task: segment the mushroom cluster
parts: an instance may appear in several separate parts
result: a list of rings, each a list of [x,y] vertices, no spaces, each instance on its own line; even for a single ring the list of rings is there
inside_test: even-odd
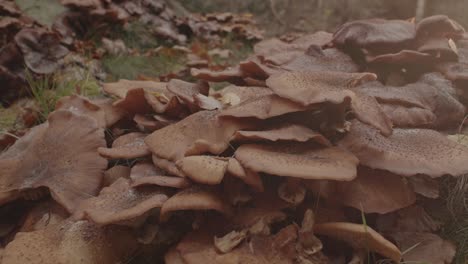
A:
[[[468,36],[459,24],[445,16],[434,16],[418,21],[372,19],[349,22],[339,27],[335,33],[319,32],[294,38],[271,39],[260,42],[255,46],[255,54],[235,67],[218,72],[207,69],[191,69],[195,83],[174,79],[167,82],[121,80],[103,85],[103,91],[115,99],[89,99],[79,96],[64,97],[46,122],[32,129],[0,157],[0,214],[18,215],[18,221],[1,220],[5,231],[0,233],[6,246],[0,253],[1,263],[114,263],[139,253],[155,252],[166,264],[195,263],[341,263],[408,262],[451,263],[456,251],[454,244],[435,235],[441,224],[431,218],[419,202],[439,197],[438,178],[448,175],[457,177],[468,173],[468,147],[451,140],[446,135],[455,132],[465,117],[464,92]],[[210,90],[209,82],[231,82],[222,90]]]
[[[108,23],[124,23],[128,21],[136,19],[152,28],[152,32],[155,36],[181,44],[186,42],[193,35],[210,40],[222,34],[233,33],[244,39],[251,40],[260,40],[263,34],[255,27],[254,22],[250,16],[227,13],[200,15],[191,14],[188,16],[178,17],[169,4],[161,0],[132,0],[134,1],[100,0],[85,1],[79,0],[61,0],[62,4],[70,8],[70,11],[62,15],[54,24],[54,28],[64,36],[64,40],[71,43],[74,36],[78,36],[86,33],[88,27],[93,27],[103,22]]]

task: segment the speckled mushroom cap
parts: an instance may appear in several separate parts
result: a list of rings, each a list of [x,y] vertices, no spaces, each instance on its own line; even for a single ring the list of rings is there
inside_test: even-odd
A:
[[[287,176],[308,179],[330,179],[346,181],[353,180],[356,176],[356,168],[359,161],[353,154],[337,147],[321,148],[317,148],[310,144],[296,143],[279,143],[267,145],[255,144],[245,144],[240,146],[235,153],[235,157],[244,167],[257,172],[262,172],[280,176]]]
[[[357,177],[349,182],[332,181],[328,182],[330,188],[332,188],[328,194],[330,199],[344,205],[352,207],[365,213],[375,213],[384,214],[404,208],[411,205],[416,202],[416,196],[410,184],[400,176],[381,170],[373,170],[363,167],[359,167]]]
[[[66,110],[74,113],[78,115],[84,115],[92,117],[96,120],[99,126],[104,128],[107,125],[106,120],[106,113],[97,105],[92,102],[86,98],[78,95],[68,96],[64,97],[57,101],[55,108],[56,109]]]
[[[82,200],[97,194],[100,186],[103,171],[108,163],[96,153],[97,148],[105,145],[104,132],[93,118],[75,114],[68,111],[59,110],[49,115],[48,122],[39,126],[16,143],[11,149],[0,156],[0,193],[46,187],[50,190],[51,196],[71,213]]]
[[[218,111],[200,111],[176,123],[155,131],[145,139],[146,144],[148,145],[152,153],[157,156],[168,160],[175,161],[189,155],[195,155],[208,152],[214,154],[219,154],[228,148],[229,140],[236,131],[245,128],[249,127],[249,123],[245,121],[218,119]]]
[[[373,125],[381,130],[383,134],[387,135],[391,134],[391,122],[383,112],[375,99],[352,89],[362,83],[375,80],[377,75],[370,73],[356,73],[334,72],[310,71],[300,71],[298,72],[288,72],[274,75],[267,79],[267,86],[273,90],[277,95],[291,100],[305,106],[328,102],[334,104],[341,104],[347,100],[351,100],[351,108],[355,113],[356,117],[363,122]]]
[[[74,215],[74,219],[87,219],[100,225],[115,224],[129,224],[133,220],[139,217],[142,217],[153,208],[160,208],[168,198],[168,192],[160,187],[154,186],[135,188],[131,187],[131,183],[128,179],[120,178],[110,186],[103,189],[98,196],[86,200],[82,202]]]
[[[99,227],[87,221],[75,221],[68,220],[59,224],[51,225],[44,229],[30,232],[21,232],[16,235],[14,240],[7,245],[3,254],[2,263],[7,264],[31,263],[35,264],[58,263],[79,263],[102,264],[112,264],[123,260],[130,257],[137,248],[137,242],[131,231],[131,230],[118,227]]]
[[[221,195],[217,193],[217,191],[206,188],[199,186],[192,186],[192,187],[182,190],[173,196],[168,199],[163,205],[160,212],[160,217],[162,221],[167,221],[170,216],[170,212],[185,210],[214,210],[219,212],[226,216],[232,215],[232,209],[229,204],[224,201]]]
[[[102,147],[98,149],[99,154],[104,157],[111,159],[129,159],[138,158],[151,155],[151,153],[149,149],[146,145],[144,141],[147,135],[143,133],[136,132],[132,132],[121,136],[114,140],[112,144],[112,148],[108,148]]]
[[[235,141],[245,142],[246,141],[270,141],[274,142],[279,141],[288,141],[305,142],[311,140],[316,142],[325,146],[330,146],[331,144],[328,139],[319,133],[307,127],[301,125],[293,124],[289,124],[285,124],[279,125],[268,130],[256,131],[238,131],[234,134],[233,139]]]
[[[235,106],[226,109],[221,111],[219,115],[221,117],[233,117],[240,118],[251,117],[259,119],[267,119],[272,117],[279,116],[284,114],[302,111],[313,108],[317,108],[314,106],[305,107],[288,99],[286,99],[274,94],[251,98]]]
[[[332,43],[340,47],[353,47],[373,49],[384,50],[384,51],[404,48],[404,47],[409,45],[413,41],[415,34],[415,27],[413,23],[407,21],[401,20],[369,19],[350,21],[342,25],[334,32]]]
[[[443,78],[441,74],[437,73],[428,73],[421,76],[418,81],[401,86],[395,86],[383,85],[378,82],[371,82],[357,88],[361,92],[369,96],[375,97],[382,106],[385,113],[389,116],[393,123],[400,127],[432,127],[445,129],[458,126],[463,119],[466,111],[465,106],[460,103],[457,99],[456,90],[449,81]]]
[[[387,170],[394,173],[405,176],[410,176],[418,174],[424,174],[434,177],[438,177],[448,174],[455,176],[462,175],[468,173],[468,167],[466,160],[468,157],[468,148],[450,140],[440,133],[434,130],[424,129],[395,129],[392,135],[388,137],[381,136],[376,129],[357,121],[353,121],[350,131],[338,144],[347,149],[358,157],[360,164],[377,169]]]
[[[228,167],[228,159],[219,157],[204,155],[206,156],[193,156],[185,157],[177,161],[176,164],[180,171],[182,171],[185,176],[189,178],[193,181],[198,183],[205,184],[213,185],[220,184],[223,179]]]
[[[318,224],[314,225],[314,232],[318,235],[323,235],[346,242],[354,248],[359,249],[364,249],[375,252],[398,263],[401,259],[402,254],[397,247],[374,230],[371,227],[359,224],[340,222],[331,222],[329,223]]]

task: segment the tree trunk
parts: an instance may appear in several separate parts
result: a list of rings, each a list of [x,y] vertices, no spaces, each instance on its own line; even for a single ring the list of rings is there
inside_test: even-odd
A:
[[[415,18],[416,21],[420,21],[424,16],[424,13],[426,4],[426,0],[418,0],[417,2]]]

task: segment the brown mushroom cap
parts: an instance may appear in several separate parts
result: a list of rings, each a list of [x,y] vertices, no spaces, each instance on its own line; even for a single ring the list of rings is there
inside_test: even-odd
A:
[[[154,185],[170,187],[177,188],[184,188],[189,187],[191,183],[188,179],[179,177],[166,176],[166,172],[161,169],[153,164],[149,162],[142,162],[137,164],[131,169],[131,173],[130,178],[133,180],[132,187],[147,185]]]
[[[358,20],[346,23],[340,26],[333,35],[333,43],[338,46],[349,47],[370,48],[382,50],[390,50],[401,49],[412,42],[415,35],[415,27],[412,23],[402,20],[369,19],[362,20]]]
[[[0,155],[0,193],[43,187],[49,188],[52,197],[69,211],[73,212],[78,203],[90,196],[97,194],[102,178],[102,171],[107,167],[107,162],[97,154],[96,149],[105,145],[104,133],[103,129],[99,128],[95,120],[89,117],[74,114],[68,111],[59,110],[50,114],[47,123],[38,127],[35,133],[31,133],[18,141],[6,152]]]
[[[211,185],[215,185],[221,183],[227,170],[228,164],[228,159],[219,157],[209,156],[188,156],[190,157],[185,157],[177,161],[176,165],[183,174],[195,182],[205,184]]]
[[[155,185],[159,186],[176,188],[183,189],[188,187],[192,184],[191,183],[187,178],[176,177],[170,176],[164,176],[159,175],[155,176],[151,176],[140,178],[139,178],[132,183],[131,187],[136,187],[148,185]]]
[[[239,67],[232,67],[234,68],[229,68],[222,71],[214,71],[206,69],[201,69],[191,68],[191,75],[197,79],[206,81],[215,82],[223,82],[225,81],[233,83],[237,83],[241,82],[243,74]]]
[[[323,49],[319,46],[313,45],[306,50],[304,54],[285,64],[280,68],[290,71],[303,71],[307,70],[322,71],[353,72],[358,72],[359,68],[348,55],[341,51],[335,48]]]
[[[188,210],[214,210],[219,212],[226,216],[232,215],[232,210],[228,204],[214,191],[203,188],[199,186],[194,186],[183,190],[168,199],[163,205],[160,212],[160,217],[163,222],[168,219],[171,212],[175,211]]]
[[[75,219],[88,219],[100,225],[115,224],[128,224],[128,221],[144,216],[147,212],[154,208],[160,208],[168,198],[167,193],[162,189],[158,187],[140,188],[132,188],[129,179],[120,178],[110,186],[103,189],[98,196],[83,201],[74,215]]]
[[[230,103],[231,107],[246,101],[254,97],[259,97],[272,94],[273,92],[269,89],[265,87],[249,86],[243,86],[229,85],[221,90],[217,91],[211,95],[216,98],[220,98],[221,101],[225,102],[226,97],[230,95],[236,95],[239,99],[237,104],[234,104]]]
[[[408,206],[412,204],[416,201],[416,196],[410,185],[400,176],[383,171],[372,170],[362,167],[358,169],[358,175],[353,181],[347,182],[336,182],[336,198],[339,203],[353,207],[366,213],[376,213],[385,214]]]
[[[92,102],[86,98],[78,95],[73,95],[71,96],[67,96],[60,99],[56,104],[55,109],[60,110],[66,110],[74,113],[78,115],[86,115],[94,118],[97,122],[99,126],[103,128],[107,126],[106,117],[106,113],[97,105]]]
[[[429,124],[434,127],[446,128],[448,126],[456,126],[460,123],[464,116],[466,111],[464,106],[457,100],[456,92],[450,81],[446,80],[438,73],[429,73],[421,76],[417,82],[412,83],[402,86],[385,86],[377,82],[371,82],[357,88],[360,92],[376,98],[379,103],[383,104],[383,109],[391,118],[394,123],[398,124],[400,123],[418,126]],[[428,110],[434,114],[429,114]]]
[[[154,165],[153,163],[149,162],[139,162],[131,168],[130,178],[134,181],[140,178],[142,178],[154,176],[161,176],[167,174],[162,169]]]
[[[111,264],[116,263],[130,257],[137,248],[136,238],[132,234],[131,230],[118,227],[108,227],[100,228],[93,224],[86,221],[81,221],[75,222],[68,220],[63,223],[55,225],[51,225],[44,229],[31,232],[22,232],[18,233],[13,241],[9,243],[5,249],[3,256],[2,263],[7,264],[11,264],[30,263],[35,264],[58,263],[79,263],[102,264]]]
[[[432,64],[435,62],[435,58],[429,54],[417,51],[411,50],[402,50],[396,53],[392,53],[377,55],[370,55],[366,56],[367,63],[374,64],[402,65],[402,66],[407,65],[428,64],[426,63]]]
[[[120,108],[113,105],[113,100],[109,98],[98,98],[100,99],[95,99],[91,101],[94,104],[98,106],[104,111],[105,115],[106,127],[109,127],[113,125],[122,119],[127,115],[126,111]]]
[[[236,131],[250,126],[246,121],[224,120],[218,119],[218,111],[201,111],[187,117],[181,121],[158,130],[154,132],[145,139],[146,144],[148,145],[152,153],[158,157],[173,161],[179,160],[185,156],[201,154],[208,152],[214,154],[220,154],[229,147],[229,140]]]
[[[434,234],[430,233],[404,232],[397,232],[388,235],[390,236],[405,254],[402,257],[404,262],[424,262],[437,264],[452,263],[456,253],[456,247],[452,242],[445,240]]]
[[[331,146],[329,140],[319,133],[312,130],[304,126],[293,124],[284,124],[279,126],[275,127],[270,130],[260,131],[238,131],[234,134],[233,139],[235,141],[282,141],[284,140],[289,141],[304,142],[312,140],[322,145],[327,146]]]
[[[182,171],[179,170],[176,165],[175,162],[161,158],[155,155],[152,155],[152,160],[155,166],[163,170],[168,173],[167,174],[181,177],[185,177],[185,176]]]
[[[382,109],[386,116],[391,120],[392,124],[396,127],[402,128],[423,127],[430,127],[434,125],[437,119],[436,115],[430,110],[425,108],[416,107],[400,105],[380,103]]]
[[[448,174],[456,176],[468,173],[468,164],[465,162],[468,157],[468,148],[455,142],[451,141],[437,131],[426,129],[395,129],[392,135],[388,137],[381,136],[376,129],[357,121],[353,121],[350,132],[338,143],[356,155],[359,159],[360,163],[371,168],[386,170],[400,175],[407,176],[419,174],[424,174],[434,177],[439,177],[443,175]]]
[[[230,158],[228,162],[227,172],[231,175],[237,178],[238,178],[258,192],[263,192],[264,188],[262,180],[259,174],[251,170],[246,169],[240,164],[238,160],[234,158]]]
[[[208,95],[209,87],[206,82],[200,83],[191,83],[176,79],[171,79],[167,84],[167,90],[174,94],[186,104],[194,111],[199,110],[196,106],[194,96],[198,94]]]
[[[393,244],[371,228],[371,227],[359,224],[340,222],[332,222],[314,225],[314,233],[318,235],[323,235],[331,237],[338,240],[341,240],[349,244],[354,248],[359,249],[366,249],[377,253],[398,263],[400,260],[402,255],[399,249]]]
[[[60,40],[59,35],[53,32],[50,32],[40,28],[24,28],[14,36],[15,42],[22,51],[26,65],[30,69],[34,72],[40,74],[49,74],[54,72],[59,66],[58,61],[68,54],[69,50],[60,44]]]
[[[103,148],[105,147],[98,148],[98,151],[101,156],[111,159],[130,159],[142,157],[151,155],[151,153],[149,149],[146,145],[144,141],[147,135],[142,133],[136,132],[132,132],[119,137],[112,143],[112,148]]]
[[[345,181],[353,180],[356,176],[356,168],[359,161],[355,156],[348,152],[337,147],[321,148],[317,148],[310,144],[296,143],[279,143],[270,145],[251,144],[241,145],[235,153],[236,159],[245,167],[254,171],[267,173],[282,176],[287,176],[308,179],[331,179]]]
[[[264,96],[251,98],[236,106],[231,107],[221,111],[219,115],[221,117],[235,117],[239,118],[246,117],[252,117],[260,119],[267,119],[273,117],[278,116],[289,113],[304,111],[310,108],[314,108],[315,106],[308,107],[302,106],[294,102],[284,98],[282,98],[274,94]]]
[[[175,251],[179,254],[180,258],[173,258],[178,260],[182,259],[183,263],[204,263],[208,258],[211,263],[219,264],[224,263],[228,264],[241,263],[246,263],[265,264],[270,263],[274,264],[287,263],[292,263],[293,258],[289,258],[281,249],[295,244],[297,236],[294,232],[297,231],[292,225],[291,227],[282,229],[277,235],[264,237],[254,237],[250,243],[243,243],[231,251],[227,253],[222,254],[218,252],[213,244],[213,231],[201,230],[192,232],[186,235],[179,244],[175,247]],[[168,262],[168,264],[174,264],[178,262]]]
[[[102,186],[105,187],[109,186],[119,179],[120,178],[130,178],[130,174],[131,170],[130,167],[125,166],[121,165],[116,165],[105,171],[104,174]]]
[[[459,24],[445,15],[434,15],[425,18],[418,22],[416,26],[416,38],[426,38],[429,36],[449,36],[447,37],[456,36],[461,36],[466,30]]]
[[[161,95],[167,92],[166,87],[166,83],[157,82],[149,81],[135,81],[122,79],[117,82],[109,83],[105,83],[103,86],[103,90],[107,93],[111,95],[117,96],[120,100],[114,101],[114,105],[124,109],[131,113],[146,113],[151,111],[152,107],[151,102],[147,101],[148,98],[152,99],[153,104],[157,100],[154,93]]]
[[[376,79],[376,75],[372,73],[359,73],[327,72],[301,71],[303,72],[288,72],[274,75],[267,79],[267,86],[271,88],[277,95],[291,100],[305,106],[322,103],[329,102],[333,104],[340,104],[351,99],[351,108],[355,113],[357,118],[366,123],[373,125],[381,130],[383,134],[387,135],[391,134],[391,122],[383,112],[376,100],[363,94],[358,91],[354,92],[351,89],[363,82],[372,81]]]
[[[368,81],[376,80],[376,75],[372,73],[355,73],[331,72],[301,71],[303,72],[287,72],[274,75],[267,79],[267,86],[273,90],[277,95],[291,100],[305,106],[318,103],[329,102],[336,104],[342,103],[346,97],[354,98],[354,94],[349,89],[354,87],[363,82]]]

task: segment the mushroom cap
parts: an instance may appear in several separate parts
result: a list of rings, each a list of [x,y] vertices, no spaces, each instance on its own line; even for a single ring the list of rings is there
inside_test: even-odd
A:
[[[348,55],[336,48],[323,49],[319,46],[311,45],[305,52],[302,56],[299,56],[293,60],[281,66],[284,69],[290,71],[302,71],[306,70],[323,71],[351,72],[358,72],[359,70],[358,66]]]
[[[163,170],[168,173],[167,174],[181,177],[185,177],[185,176],[182,171],[179,170],[176,165],[175,162],[162,158],[159,157],[155,155],[152,155],[152,160],[155,166]]]
[[[301,71],[303,72],[288,72],[274,75],[267,79],[266,83],[277,95],[289,99],[302,105],[306,106],[328,102],[334,104],[342,104],[351,98],[351,108],[355,113],[357,118],[364,122],[372,125],[382,131],[385,136],[391,134],[391,122],[384,113],[375,99],[357,91],[353,92],[351,89],[363,82],[376,80],[376,75],[372,73],[360,73],[326,72]]]
[[[423,175],[416,175],[409,178],[408,179],[409,183],[414,191],[416,193],[420,195],[428,198],[435,199],[439,198],[440,194],[439,181],[437,181],[437,179],[430,178],[429,176]]]
[[[70,96],[62,97],[56,104],[55,109],[60,110],[66,110],[74,113],[78,115],[86,115],[94,118],[97,122],[99,127],[103,127],[103,128],[107,126],[106,117],[106,113],[97,105],[92,102],[86,98],[78,95],[72,95]]]
[[[209,85],[205,82],[195,83],[191,83],[176,79],[171,79],[167,84],[167,90],[174,94],[194,111],[198,110],[198,107],[196,106],[194,96],[198,94],[208,95],[209,89]]]
[[[341,72],[319,71],[302,71],[300,72],[286,72],[274,75],[268,78],[266,82],[268,87],[276,94],[284,98],[286,98],[305,106],[313,104],[328,102],[335,104],[342,103],[346,97],[354,98],[354,93],[348,90],[363,82],[375,80],[377,76],[372,73],[349,73]]]
[[[466,30],[459,24],[445,15],[434,15],[425,18],[418,22],[416,26],[416,30],[415,34],[417,39],[426,38],[429,36],[446,36],[450,37],[455,35],[456,36],[461,36]]]
[[[95,99],[91,100],[92,103],[100,107],[105,114],[105,119],[106,127],[109,127],[113,125],[125,117],[126,117],[127,114],[125,110],[120,108],[113,105],[113,100],[110,98],[98,98],[100,99]]]
[[[109,186],[114,183],[114,182],[120,178],[130,178],[130,174],[131,170],[130,167],[121,165],[116,165],[105,171],[104,174],[102,186],[105,187]]]
[[[171,260],[185,261],[181,263],[204,263],[208,258],[211,263],[219,264],[224,263],[228,264],[241,263],[266,264],[276,264],[293,263],[296,256],[291,251],[295,252],[295,247],[297,243],[297,226],[291,225],[281,229],[277,234],[266,236],[253,236],[248,244],[247,242],[242,243],[231,251],[226,253],[220,253],[213,244],[213,231],[207,231],[208,227],[203,230],[194,231],[186,235],[179,243],[174,250],[170,250],[171,254]],[[168,264],[174,264],[178,262],[168,262]]]
[[[397,232],[388,235],[390,236],[405,254],[402,257],[404,262],[420,262],[437,263],[441,264],[446,263],[452,263],[456,253],[456,248],[455,244],[449,241],[442,239],[438,235],[430,233],[404,232]]]
[[[433,219],[424,209],[424,208],[418,205],[414,205],[402,209],[392,213],[383,215],[379,215],[376,221],[376,227],[380,232],[385,233],[412,232],[424,233],[425,232],[434,232],[440,229],[441,223]]]
[[[188,187],[191,185],[191,181],[190,181],[186,178],[177,177],[171,176],[165,176],[157,175],[155,176],[150,176],[136,179],[132,184],[131,187],[136,187],[148,185],[155,185],[159,186],[176,188],[183,189]]]
[[[251,98],[235,106],[220,111],[219,116],[222,117],[235,117],[237,118],[252,117],[260,119],[267,119],[273,117],[278,116],[289,113],[304,111],[308,109],[307,107],[298,104],[292,101],[278,96],[278,95],[273,94],[263,96]],[[316,106],[312,106],[308,108],[312,108]]]
[[[156,95],[162,96],[163,95],[170,99],[172,95],[166,96],[166,93],[169,93],[166,88],[166,83],[150,81],[137,81],[122,79],[117,82],[103,84],[103,90],[108,94],[116,96],[121,100],[114,101],[114,105],[124,109],[131,113],[146,113],[155,108],[158,110],[163,112],[165,104],[157,99]]]
[[[279,143],[270,145],[250,144],[241,145],[235,152],[235,158],[246,168],[258,172],[263,172],[280,176],[285,176],[302,178],[307,179],[329,179],[347,181],[354,179],[356,176],[356,168],[359,161],[354,155],[338,147],[318,148],[310,144],[296,143]]]
[[[69,211],[73,212],[78,203],[90,196],[97,194],[100,186],[103,171],[107,165],[107,161],[99,156],[96,152],[97,148],[105,145],[104,133],[103,129],[98,127],[96,122],[93,118],[72,113],[68,111],[59,110],[50,114],[47,123],[34,129],[35,133],[28,133],[24,138],[19,140],[6,152],[0,156],[0,193],[45,187],[49,189],[52,197]]]
[[[288,141],[305,142],[311,140],[325,146],[332,146],[329,140],[319,133],[314,131],[307,127],[301,125],[291,124],[284,124],[273,128],[269,130],[259,131],[238,131],[234,134],[233,139],[235,141]]]
[[[255,190],[259,192],[263,192],[264,188],[262,180],[259,174],[251,170],[246,169],[241,165],[237,159],[233,158],[229,158],[228,163],[227,169],[227,173],[243,181],[243,182],[251,187]]]
[[[371,228],[371,227],[359,224],[340,222],[329,222],[331,223],[315,224],[314,227],[314,233],[318,235],[323,235],[331,237],[335,239],[343,241],[349,244],[354,248],[359,249],[366,249],[375,252],[396,262],[399,263],[402,255],[399,249],[393,244]]]
[[[233,67],[220,71],[214,71],[207,69],[201,69],[191,68],[190,72],[193,77],[197,79],[212,82],[227,82],[236,83],[241,82],[243,75],[243,74],[239,67]]]
[[[2,263],[7,264],[11,264],[30,263],[35,264],[58,263],[79,263],[102,264],[111,264],[116,263],[130,257],[134,253],[137,248],[136,238],[132,234],[131,230],[118,227],[99,227],[86,221],[81,221],[75,222],[68,220],[60,224],[50,225],[44,229],[31,232],[23,232],[17,233],[14,240],[7,245],[3,254]]]
[[[151,155],[151,153],[149,149],[146,145],[144,141],[147,135],[142,133],[137,132],[133,132],[121,136],[116,139],[112,144],[112,148],[106,148],[104,147],[98,148],[98,153],[102,156],[111,159],[130,159],[142,157]]]
[[[439,177],[448,174],[455,176],[462,175],[468,173],[468,164],[465,162],[468,157],[468,148],[462,145],[448,139],[443,135],[436,131],[427,129],[395,129],[392,135],[388,137],[381,136],[376,129],[354,120],[350,130],[347,134],[339,143],[339,145],[346,148],[357,156],[361,164],[371,168],[386,170],[404,176],[410,176],[418,174],[425,174],[432,177]]]
[[[180,191],[173,196],[168,199],[163,205],[160,212],[160,218],[163,222],[169,218],[171,212],[185,210],[214,210],[219,212],[226,216],[232,215],[232,210],[231,208],[216,191],[210,190],[206,188],[202,188],[201,186],[194,186]]]
[[[370,64],[379,64],[400,65],[409,65],[428,64],[432,64],[435,62],[435,58],[430,54],[412,50],[402,50],[396,53],[391,53],[383,54],[372,56],[366,56],[366,62]]]
[[[203,184],[214,185],[221,183],[227,170],[228,164],[228,159],[219,157],[211,156],[189,156],[181,159],[176,162],[176,166],[183,172],[185,176],[189,178],[195,182]]]
[[[218,119],[218,111],[205,111],[195,113],[176,123],[155,131],[145,139],[146,144],[148,145],[152,153],[157,156],[168,160],[175,161],[187,156],[201,154],[208,152],[214,154],[220,154],[228,148],[229,144],[229,140],[236,131],[251,126],[247,121],[237,120]]]
[[[150,117],[145,116],[140,114],[136,114],[133,119],[133,120],[140,131],[145,132],[152,132],[162,127],[163,127],[159,122]]]
[[[132,188],[129,180],[124,178],[120,178],[110,186],[103,188],[98,196],[86,200],[81,203],[74,215],[75,219],[87,219],[100,225],[115,224],[126,224],[130,221],[143,216],[148,212],[154,208],[159,208],[165,203],[168,198],[167,192],[158,187],[147,186],[149,188]]]
[[[242,86],[230,85],[218,91],[217,91],[212,94],[213,97],[218,98],[225,103],[227,97],[234,95],[238,97],[239,99],[237,104],[229,103],[232,107],[246,101],[254,97],[259,97],[272,94],[273,92],[269,89],[265,87],[251,86]]]
[[[162,176],[166,174],[165,171],[151,163],[152,162],[139,162],[131,168],[130,178],[134,181],[140,178],[142,178],[154,176]]]
[[[415,35],[415,28],[414,24],[403,20],[368,19],[367,19],[362,20],[357,20],[345,23],[338,28],[333,35],[333,43],[338,46],[349,47],[370,48],[382,50],[390,50],[401,49],[412,42]]]
[[[347,182],[336,182],[336,198],[339,203],[353,207],[366,213],[375,213],[384,214],[412,205],[416,200],[416,196],[409,183],[404,180],[401,176],[395,175],[388,172],[368,169],[360,167],[358,170],[358,175],[353,181]]]
[[[40,74],[49,74],[54,72],[59,66],[59,60],[69,53],[68,49],[60,44],[60,39],[57,33],[47,31],[41,28],[24,28],[15,35],[14,41],[22,51],[26,65],[30,69],[34,72]]]
[[[424,108],[394,104],[380,103],[382,110],[385,114],[391,121],[395,127],[403,128],[422,127],[429,127],[434,125],[437,118],[431,110]]]

